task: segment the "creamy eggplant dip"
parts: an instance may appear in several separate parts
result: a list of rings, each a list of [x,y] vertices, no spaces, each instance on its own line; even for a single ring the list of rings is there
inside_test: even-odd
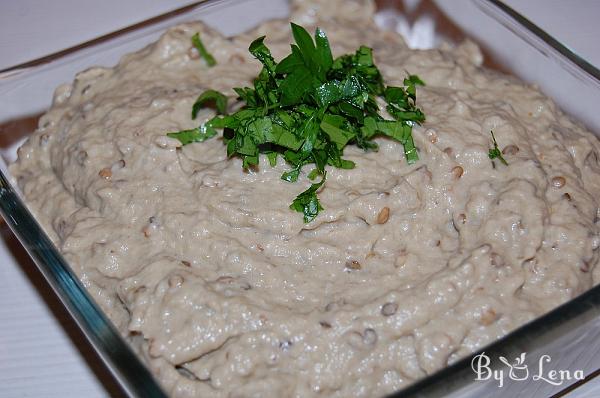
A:
[[[401,86],[407,72],[418,74],[427,84],[418,88],[417,103],[428,119],[411,131],[420,159],[409,165],[400,142],[379,137],[377,152],[347,146],[343,156],[357,164],[354,169],[327,168],[327,181],[318,194],[324,210],[308,224],[288,205],[311,184],[306,167],[293,185],[279,177],[291,167],[281,160],[274,167],[261,155],[258,166],[243,172],[240,158],[228,158],[221,138],[183,146],[165,132],[193,128],[216,113],[205,107],[193,121],[189,112],[199,93],[214,88],[236,100],[232,87],[249,86],[262,67],[248,52],[249,43],[262,34],[277,61],[290,52],[289,21],[270,21],[251,32],[229,39],[196,22],[170,28],[156,43],[123,58],[115,68],[96,67],[79,73],[73,83],[58,87],[49,111],[40,120],[38,129],[21,148],[11,170],[29,206],[96,301],[137,350],[170,395],[177,397],[233,397],[294,396],[368,397],[391,393],[452,363],[598,284],[598,201],[600,194],[600,144],[593,134],[569,118],[534,87],[481,67],[482,55],[472,42],[425,51],[410,50],[397,34],[381,30],[372,22],[373,5],[366,1],[295,2],[291,19],[313,31],[317,25],[327,32],[334,55],[354,52],[359,45],[370,46],[386,84]],[[190,43],[196,32],[217,62],[210,68]],[[507,165],[490,157],[492,131]]]

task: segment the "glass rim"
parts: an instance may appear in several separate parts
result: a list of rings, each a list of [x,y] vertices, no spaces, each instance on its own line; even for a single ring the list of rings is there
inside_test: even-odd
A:
[[[497,21],[539,51],[543,53],[549,49],[557,56],[562,57],[564,61],[571,65],[568,71],[575,74],[576,77],[584,77],[590,78],[600,85],[600,70],[575,51],[555,38],[540,27],[508,5],[500,0],[472,0],[483,12]]]

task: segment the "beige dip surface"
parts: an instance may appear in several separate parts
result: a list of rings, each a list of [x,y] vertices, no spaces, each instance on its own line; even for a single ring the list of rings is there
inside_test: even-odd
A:
[[[344,154],[358,166],[352,170],[330,169],[320,197],[325,210],[310,225],[288,207],[295,196],[311,184],[304,173],[295,185],[279,179],[288,166],[281,161],[272,169],[263,158],[257,171],[243,172],[240,159],[227,159],[222,139],[183,146],[164,133],[198,126],[189,113],[197,95],[209,87],[235,96],[231,87],[248,86],[261,67],[246,51],[251,40],[264,33],[277,60],[289,53],[289,22],[273,21],[245,35],[228,40],[197,22],[169,29],[158,42],[123,58],[115,68],[94,68],[78,74],[74,82],[57,89],[52,107],[41,119],[39,128],[22,148],[11,169],[30,207],[96,300],[144,358],[171,396],[230,397],[293,396],[367,397],[387,394],[438,370],[590,288],[599,281],[597,216],[600,193],[599,140],[561,113],[552,102],[533,87],[480,68],[481,56],[472,42],[440,50],[412,51],[393,33],[380,31],[371,21],[372,4],[336,1],[296,3],[292,20],[311,28],[317,23],[327,31],[335,55],[352,52],[362,43],[371,47],[387,85],[400,85],[407,72],[418,74],[428,85],[418,88],[417,99],[428,120],[412,131],[421,160],[407,166],[401,144],[379,138],[380,152],[371,154],[350,146]],[[211,69],[190,48],[192,34],[198,31],[219,64]],[[509,165],[488,159],[492,129]],[[201,122],[213,116],[209,108],[200,113]]]

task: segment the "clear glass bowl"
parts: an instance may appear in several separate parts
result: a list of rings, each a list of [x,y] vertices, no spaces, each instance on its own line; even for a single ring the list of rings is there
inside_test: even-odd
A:
[[[0,212],[100,357],[128,395],[138,397],[161,397],[165,395],[154,378],[87,293],[70,268],[27,209],[11,182],[5,163],[14,159],[16,148],[35,127],[38,118],[50,104],[54,88],[65,81],[71,81],[76,72],[94,65],[113,66],[123,54],[134,51],[155,40],[166,28],[175,24],[199,19],[229,35],[241,32],[267,19],[286,16],[288,9],[285,0],[210,0],[189,6],[47,57],[0,72],[0,126],[3,132],[0,183]],[[469,12],[452,12],[450,1],[438,1],[439,6],[450,13],[462,27],[458,27],[434,2],[425,0],[415,9],[404,9],[400,1],[380,0],[379,23],[404,34],[408,42],[418,47],[430,47],[444,41],[458,41],[467,37],[468,31],[483,48],[487,58],[486,64],[536,84],[569,113],[589,126],[600,137],[600,114],[595,109],[600,102],[600,72],[591,65],[523,17],[497,0],[473,0]],[[514,358],[526,351],[526,363],[532,371],[538,371],[541,355],[550,355],[553,369],[583,370],[586,375],[595,373],[600,366],[600,305],[600,286],[596,286],[568,303],[529,323],[481,350],[492,359],[491,369],[503,369],[498,357]],[[476,381],[471,365],[472,355],[414,384],[394,395],[399,397],[448,396],[454,397],[481,396],[549,396],[562,391],[576,380],[557,385],[542,382],[526,383],[505,378],[503,388],[498,388],[498,380]]]

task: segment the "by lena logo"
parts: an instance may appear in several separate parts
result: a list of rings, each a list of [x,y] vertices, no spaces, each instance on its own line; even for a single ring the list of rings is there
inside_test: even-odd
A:
[[[526,353],[521,353],[512,363],[502,356],[497,357],[507,368],[495,369],[490,368],[491,360],[483,351],[482,353],[474,356],[471,362],[471,366],[476,375],[475,380],[481,381],[493,379],[497,381],[499,388],[503,387],[506,378],[515,381],[524,381],[528,380],[545,382],[556,386],[560,386],[565,382],[573,380],[584,380],[583,370],[577,370],[573,371],[567,370],[559,370],[549,369],[552,358],[548,355],[542,355],[537,362],[537,369],[531,369],[536,371],[531,373],[528,366],[525,362]]]

